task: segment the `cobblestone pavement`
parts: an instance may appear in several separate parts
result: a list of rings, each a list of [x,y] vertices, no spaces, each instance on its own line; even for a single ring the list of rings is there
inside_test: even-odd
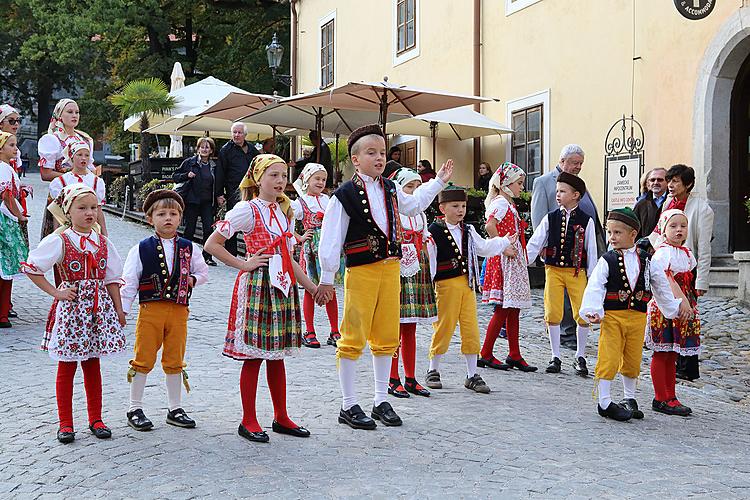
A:
[[[55,365],[38,347],[50,300],[24,279],[14,286],[14,304],[20,316],[13,329],[0,332],[0,498],[191,498],[195,497],[342,498],[358,496],[432,498],[455,497],[708,497],[747,498],[750,494],[750,446],[747,390],[727,385],[728,379],[746,380],[748,369],[748,315],[736,303],[713,299],[702,300],[709,347],[700,383],[679,386],[679,397],[695,411],[689,419],[663,416],[646,409],[646,420],[621,424],[598,417],[592,397],[593,381],[572,375],[572,351],[564,352],[563,374],[481,371],[493,392],[482,396],[463,389],[463,361],[454,342],[441,370],[446,389],[434,392],[431,398],[390,399],[406,423],[401,427],[357,432],[335,422],[340,398],[333,348],[307,349],[287,361],[289,415],[312,431],[312,438],[303,440],[271,433],[272,407],[264,377],[258,390],[258,417],[271,436],[271,444],[251,444],[236,435],[241,412],[238,390],[239,364],[220,355],[234,272],[223,266],[211,269],[211,284],[195,291],[189,325],[188,366],[193,391],[183,399],[186,409],[199,424],[193,431],[166,426],[163,376],[157,368],[149,377],[144,409],[156,424],[153,432],[139,433],[126,426],[125,415],[128,400],[127,357],[103,362],[104,418],[113,431],[113,439],[99,442],[86,430],[85,399],[79,370],[73,402],[78,439],[69,446],[56,442]],[[549,355],[541,321],[541,294],[535,291],[534,308],[521,314],[522,349],[529,362],[544,367]],[[149,232],[144,227],[109,216],[108,226],[121,254]],[[360,361],[361,372],[357,382],[363,408],[372,396],[370,358],[368,353]],[[430,332],[427,326],[418,327],[418,375],[423,378]],[[38,181],[31,231],[33,241],[37,239],[44,188]],[[648,409],[653,393],[646,369],[639,384],[639,401]],[[324,309],[317,309],[319,335],[326,335]],[[479,308],[482,331],[492,313],[488,307]],[[595,338],[589,348],[589,362],[594,366]],[[496,355],[505,355],[507,346],[499,341]],[[126,330],[132,344],[134,317]],[[729,402],[730,395],[741,396],[742,403]],[[732,341],[713,338],[721,333]]]

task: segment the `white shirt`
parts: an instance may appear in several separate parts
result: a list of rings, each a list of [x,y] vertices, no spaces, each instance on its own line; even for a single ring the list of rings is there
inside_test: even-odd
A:
[[[329,201],[322,224],[319,249],[319,256],[321,267],[321,284],[333,284],[335,273],[339,270],[341,254],[348,229],[350,218],[340,201],[334,196]],[[435,197],[443,188],[445,184],[442,180],[436,178],[417,187],[412,195],[405,194],[400,186],[396,185],[398,209],[401,214],[412,216],[416,216],[430,206]],[[358,174],[364,183],[371,210],[372,219],[385,234],[389,234],[388,221],[384,190],[379,181],[363,174]]]
[[[12,191],[13,185],[19,193],[21,189],[21,183],[16,172],[9,164],[3,161],[0,161],[0,196],[6,191]],[[11,219],[17,222],[17,218],[13,216],[10,210],[6,205],[4,200],[0,205],[0,212]],[[17,207],[19,212],[23,212],[19,200],[13,196],[13,200]]]
[[[474,245],[478,256],[489,257],[501,254],[509,244],[507,237],[496,237],[485,239],[479,235],[473,225],[469,224],[465,224],[465,228],[471,233],[471,240]],[[462,240],[462,231],[460,225],[453,225],[446,221],[446,226],[457,245],[463,255]]]
[[[308,207],[313,213],[318,212],[325,212],[327,206],[329,201],[329,196],[321,193],[320,195],[316,196],[304,194],[300,196]],[[299,198],[291,201],[291,205],[294,211],[296,220],[303,220],[304,216],[304,211]]]
[[[64,244],[62,235],[53,233],[42,239],[37,248],[30,251],[24,270],[27,274],[43,275],[55,265],[63,262],[64,256]],[[70,240],[74,247],[81,251],[95,253],[97,252],[101,241],[100,235],[94,231],[88,234],[79,233],[69,227],[63,232]],[[110,240],[105,238],[107,243],[107,266],[105,271],[104,284],[120,283],[123,270],[122,259]],[[86,236],[83,247],[81,247],[81,236]]]
[[[601,319],[606,315],[603,306],[609,274],[609,264],[602,256],[598,261],[587,283],[579,313],[580,317],[585,319],[587,314],[597,314]],[[652,259],[650,266],[648,278],[652,294],[659,308],[667,318],[672,319],[677,317],[681,300],[674,297],[664,269],[658,261],[655,265]],[[623,258],[627,277],[631,291],[635,288],[640,270],[640,262],[635,247],[624,250]]]
[[[88,172],[83,176],[79,176],[70,171],[52,180],[49,185],[49,192],[52,199],[55,199],[62,191],[64,187],[73,184],[82,183],[91,188],[95,191],[100,204],[104,204],[106,197],[106,187],[103,179],[99,178],[92,172]]]
[[[265,201],[255,197],[254,199],[237,203],[230,211],[226,213],[224,220],[216,223],[216,231],[227,239],[231,238],[235,233],[240,232],[248,234],[252,234],[255,224],[255,213],[253,206],[257,208],[260,214],[262,222],[268,232],[274,237],[279,237],[285,232],[293,232],[293,225],[282,211],[277,202],[273,203],[274,207],[274,217],[271,216],[270,202]],[[295,238],[287,238],[287,242],[290,252],[294,250]]]
[[[126,314],[130,311],[132,304],[138,294],[138,290],[143,270],[143,265],[140,257],[139,244],[131,248],[126,258],[123,274],[124,285],[121,289],[121,294],[123,309]],[[208,267],[203,258],[200,248],[193,242],[190,267],[190,274],[196,278],[195,286],[201,285],[208,282]],[[162,246],[164,250],[164,257],[167,264],[168,272],[172,274],[176,239],[164,239],[160,238]]]
[[[530,264],[534,262],[543,248],[547,246],[547,240],[549,229],[549,214],[546,214],[536,229],[527,244],[528,263]],[[597,263],[595,258],[598,254],[596,239],[596,235],[593,218],[589,218],[585,231],[585,239],[587,262],[587,276],[591,275]],[[561,207],[559,208],[565,215],[566,227],[572,211],[579,207],[577,206],[569,210]]]

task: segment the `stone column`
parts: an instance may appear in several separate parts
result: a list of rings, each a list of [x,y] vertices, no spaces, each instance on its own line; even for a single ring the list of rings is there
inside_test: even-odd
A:
[[[746,304],[750,304],[750,251],[738,251],[734,253],[734,259],[738,261],[739,267],[737,297]]]

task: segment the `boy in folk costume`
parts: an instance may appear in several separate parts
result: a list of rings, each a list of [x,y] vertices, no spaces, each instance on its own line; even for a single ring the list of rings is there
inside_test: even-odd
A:
[[[556,198],[560,208],[547,214],[537,227],[528,243],[527,249],[528,263],[534,262],[541,251],[545,263],[544,318],[548,330],[552,355],[552,359],[546,369],[546,373],[557,373],[561,372],[560,347],[560,324],[563,316],[564,290],[568,292],[574,317],[577,323],[577,347],[573,367],[577,375],[585,377],[589,374],[585,359],[585,348],[590,326],[578,314],[587,280],[596,265],[597,246],[594,220],[579,208],[579,201],[586,191],[585,182],[577,176],[562,171],[558,176]]]
[[[208,281],[208,269],[199,247],[190,241],[176,235],[185,205],[180,195],[171,190],[161,189],[150,193],[142,205],[148,221],[154,228],[155,234],[143,240],[129,251],[124,266],[122,296],[124,310],[128,314],[137,295],[140,304],[136,324],[134,352],[127,378],[130,383],[130,405],[127,413],[128,425],[139,431],[149,431],[154,425],[143,413],[143,398],[147,377],[155,364],[158,351],[162,350],[161,362],[164,373],[168,399],[167,423],[178,427],[193,428],[196,424],[183,409],[181,403],[181,384],[189,391],[188,379],[184,360],[187,338],[187,324],[189,312],[189,301],[193,288]]]
[[[322,274],[318,292],[322,301],[333,293],[333,279],[338,268],[342,249],[346,260],[344,311],[337,351],[339,377],[343,399],[338,421],[354,428],[376,429],[376,422],[367,416],[358,404],[355,388],[356,362],[368,341],[373,355],[375,394],[372,417],[389,426],[399,426],[403,422],[386,400],[391,359],[399,344],[399,312],[400,266],[402,230],[398,213],[415,216],[426,209],[451,176],[454,167],[451,159],[438,171],[438,178],[417,188],[412,195],[408,195],[391,180],[382,178],[386,160],[386,139],[378,125],[368,125],[355,130],[348,139],[349,154],[357,171],[351,179],[338,188],[329,202],[323,222],[320,246]]]
[[[480,350],[480,337],[477,318],[476,290],[479,276],[478,256],[486,257],[506,252],[506,255],[516,255],[516,250],[511,245],[517,241],[517,235],[485,239],[478,235],[474,227],[463,222],[466,211],[467,194],[462,188],[450,186],[439,194],[439,208],[444,218],[438,219],[428,227],[437,248],[437,263],[434,277],[438,319],[433,324],[433,333],[430,350],[430,365],[425,379],[428,388],[443,389],[439,371],[441,359],[447,351],[457,323],[460,327],[461,351],[465,358],[467,375],[463,385],[467,388],[479,393],[489,393],[490,389],[477,372],[477,361]]]
[[[305,239],[303,243],[303,269],[311,280],[316,283],[320,281],[320,265],[318,255],[321,227],[324,214],[330,198],[323,191],[326,185],[327,171],[323,165],[316,163],[307,163],[300,175],[293,185],[299,197],[290,203],[294,211],[296,220],[301,221],[305,234]],[[303,345],[312,348],[320,348],[320,343],[317,338],[314,325],[314,315],[315,307],[314,298],[309,292],[305,291],[303,301],[303,312],[306,328],[306,332],[302,339]],[[335,291],[333,297],[325,306],[330,325],[330,334],[326,343],[335,347],[340,336],[338,322],[338,304]]]
[[[405,382],[402,386],[399,374],[399,350],[395,351],[392,362],[388,393],[396,397],[405,398],[413,394],[428,397],[431,393],[419,384],[415,377],[416,349],[416,325],[421,322],[433,322],[437,317],[437,310],[434,289],[431,276],[431,268],[435,266],[435,246],[428,229],[427,219],[423,212],[416,216],[399,215],[403,233],[401,266],[400,323],[400,349],[405,375]],[[405,193],[412,194],[417,187],[422,184],[421,176],[415,171],[409,168],[402,168],[395,171],[391,177]]]
[[[599,416],[625,422],[631,418],[640,419],[644,416],[635,399],[636,382],[640,372],[648,301],[653,297],[670,317],[689,314],[690,310],[687,304],[675,299],[665,274],[654,270],[650,263],[651,258],[648,252],[635,246],[635,242],[640,226],[639,219],[630,208],[612,210],[608,215],[607,226],[608,240],[613,249],[605,253],[599,260],[588,281],[579,314],[591,323],[601,324],[595,377],[597,382]],[[619,371],[622,377],[624,398],[618,405],[611,400],[611,382]]]
[[[516,256],[495,255],[486,260],[487,265],[482,292],[482,302],[494,304],[494,312],[488,326],[478,365],[482,367],[505,370],[512,368],[525,372],[535,372],[537,367],[528,365],[521,355],[519,344],[519,317],[521,309],[531,308],[531,298],[526,256],[526,245],[524,233],[527,225],[520,217],[513,201],[514,198],[518,198],[523,189],[526,176],[524,170],[508,161],[499,167],[490,179],[488,194],[485,201],[486,211],[486,229],[489,236],[519,235],[515,245]],[[493,356],[494,344],[504,324],[510,353],[503,363]]]

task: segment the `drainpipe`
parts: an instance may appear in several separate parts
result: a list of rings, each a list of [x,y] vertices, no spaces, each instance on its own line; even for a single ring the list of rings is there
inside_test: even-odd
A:
[[[291,0],[290,3],[291,25],[291,47],[290,70],[290,96],[297,94],[297,72],[298,50],[298,25],[297,4],[298,0]],[[290,149],[290,154],[293,157],[289,159],[295,161],[298,156],[298,141],[296,135],[292,137]]]
[[[473,5],[473,94],[477,96],[481,95],[481,0],[474,0]],[[473,138],[473,163],[472,167],[474,182],[476,182],[478,173],[477,169],[481,159],[481,138]],[[475,111],[480,112],[481,108],[479,102],[473,106]]]

